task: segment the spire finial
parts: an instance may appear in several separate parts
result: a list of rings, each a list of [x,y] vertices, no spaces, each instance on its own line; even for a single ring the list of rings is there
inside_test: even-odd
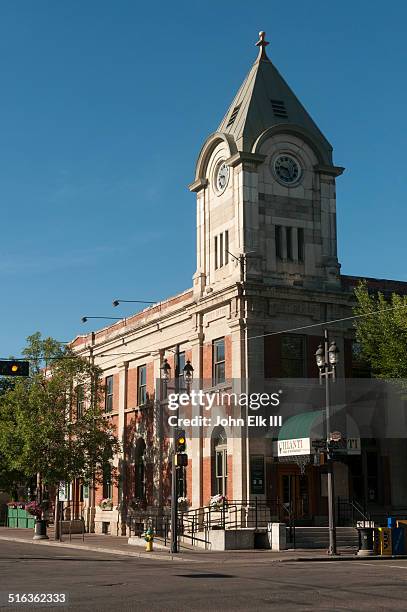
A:
[[[260,31],[259,34],[259,39],[257,43],[256,42],[256,46],[260,47],[259,58],[260,59],[267,58],[268,60],[265,49],[269,44],[270,43],[265,40],[266,34],[264,31]]]

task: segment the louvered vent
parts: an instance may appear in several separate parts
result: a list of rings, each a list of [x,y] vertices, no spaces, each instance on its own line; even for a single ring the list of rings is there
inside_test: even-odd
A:
[[[284,102],[279,100],[271,100],[272,108],[273,112],[276,117],[287,118],[288,118],[288,115],[285,106]]]
[[[232,112],[226,127],[230,127],[234,122],[238,114],[240,107],[240,105],[239,105],[235,107]]]

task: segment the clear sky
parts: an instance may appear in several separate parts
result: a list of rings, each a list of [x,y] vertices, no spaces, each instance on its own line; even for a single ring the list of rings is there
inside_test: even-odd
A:
[[[214,131],[255,58],[258,30],[264,29],[270,42],[269,55],[334,147],[334,162],[347,168],[337,185],[339,253],[343,273],[406,280],[406,160],[407,128],[406,40],[407,2],[365,0],[334,2],[323,0],[281,2],[274,0],[139,2],[135,0],[18,0],[0,1],[0,206],[1,210],[0,271],[1,293],[0,357],[19,356],[27,335],[37,330],[63,341],[95,328],[97,321],[81,324],[81,315],[124,315],[132,313],[132,307],[111,308],[112,298],[158,300],[188,288],[195,268],[195,196],[185,186],[192,181],[196,157],[206,136]]]

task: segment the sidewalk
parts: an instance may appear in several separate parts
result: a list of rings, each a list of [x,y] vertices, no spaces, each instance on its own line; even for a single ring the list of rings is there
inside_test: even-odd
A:
[[[202,549],[181,549],[180,553],[174,555],[167,549],[162,546],[157,546],[153,552],[149,553],[145,551],[144,539],[140,538],[140,546],[128,545],[128,536],[117,536],[93,534],[85,534],[85,541],[80,534],[73,534],[71,542],[68,535],[64,535],[62,543],[53,540],[53,529],[48,529],[49,540],[33,540],[33,531],[29,529],[24,529],[0,527],[0,540],[36,545],[88,551],[154,560],[165,561],[176,561],[192,563],[205,562],[218,562],[224,563],[238,561],[261,563],[320,561],[333,562],[331,561],[383,560],[407,558],[407,554],[395,557],[387,556],[357,557],[354,551],[347,549],[340,550],[340,555],[333,557],[328,557],[326,551],[322,549],[294,549],[283,551],[262,550],[206,551]]]

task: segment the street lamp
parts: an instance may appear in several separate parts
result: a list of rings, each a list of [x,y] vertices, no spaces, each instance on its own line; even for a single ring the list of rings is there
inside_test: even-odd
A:
[[[177,467],[175,463],[175,458],[177,442],[177,430],[173,427],[173,444],[172,467],[171,498],[171,553],[178,553],[178,524],[177,520],[178,514],[178,476]],[[194,369],[190,361],[188,359],[183,369],[183,377],[188,389],[192,381]],[[170,378],[171,366],[165,358],[160,368],[161,378],[166,384]],[[179,377],[176,375],[174,378],[174,388],[175,394],[178,394],[180,389]],[[177,374],[179,361],[179,346],[177,345],[175,353],[175,371]],[[176,418],[179,415],[177,406]]]
[[[82,323],[86,323],[89,319],[102,319],[117,320],[121,320],[124,318],[120,317],[101,316],[84,316],[80,319]]]
[[[157,301],[136,300],[131,300],[115,299],[112,303],[113,307],[115,307],[119,306],[120,303],[133,303],[148,304],[152,305],[157,303]]]
[[[325,377],[325,399],[326,421],[326,440],[327,464],[328,474],[327,472],[329,528],[329,544],[328,555],[337,555],[336,540],[335,509],[334,502],[334,484],[333,461],[330,455],[330,377],[335,381],[336,373],[336,369],[339,359],[339,351],[334,340],[329,346],[328,333],[326,329],[324,331],[324,345],[320,344],[315,354],[316,362],[319,369],[320,384]]]

